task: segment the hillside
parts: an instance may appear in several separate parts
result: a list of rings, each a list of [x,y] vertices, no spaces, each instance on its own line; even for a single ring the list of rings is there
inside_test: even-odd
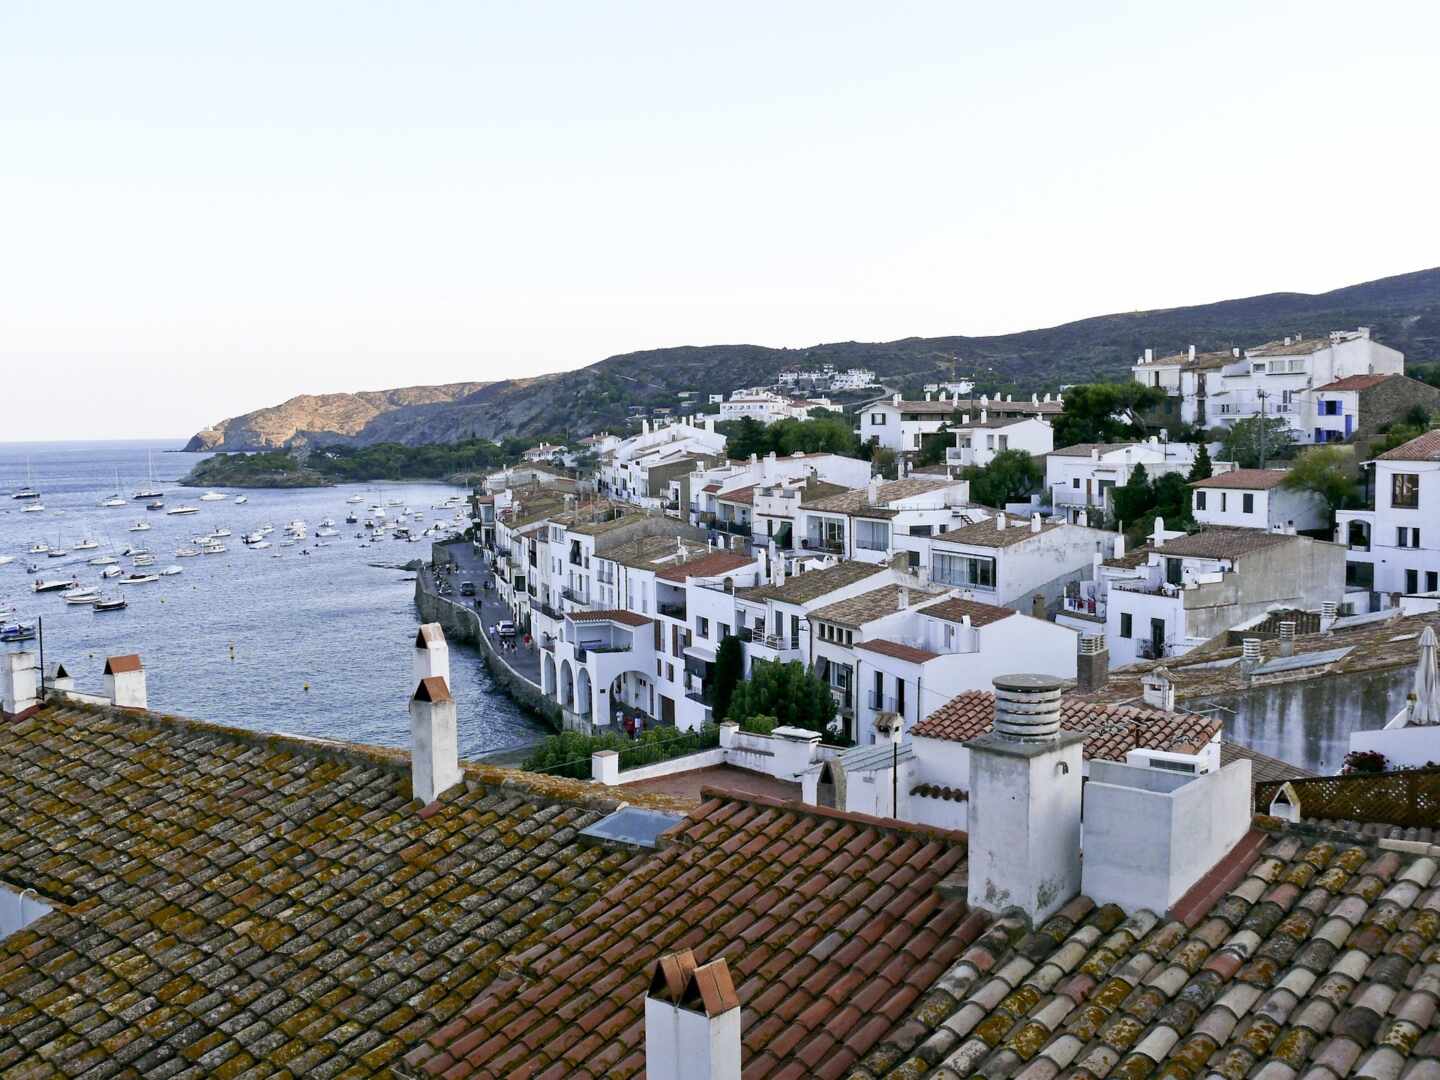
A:
[[[617,355],[577,370],[538,378],[362,394],[296,398],[284,405],[228,420],[194,437],[193,449],[246,449],[320,441],[370,445],[388,440],[413,445],[477,436],[489,439],[566,432],[581,434],[623,426],[628,405],[677,407],[676,392],[727,393],[738,386],[770,381],[782,369],[797,366],[869,367],[897,390],[950,373],[951,357],[959,356],[958,373],[975,376],[982,391],[1028,393],[1055,389],[1059,384],[1128,377],[1128,367],[1147,346],[1162,355],[1196,344],[1201,351],[1253,345],[1298,332],[1310,335],[1361,325],[1371,326],[1379,339],[1406,352],[1408,364],[1440,359],[1440,272],[1439,268],[1381,279],[1320,294],[1277,293],[1180,308],[1099,316],[1048,328],[988,337],[909,338],[885,343],[832,343],[801,349],[778,349],[752,345],[679,347]]]
[[[272,448],[306,443],[316,432],[331,436],[357,437],[386,413],[407,409],[431,407],[456,401],[488,385],[482,382],[467,382],[432,386],[420,386],[381,391],[297,396],[281,404],[222,421],[197,433],[186,446],[187,451]]]

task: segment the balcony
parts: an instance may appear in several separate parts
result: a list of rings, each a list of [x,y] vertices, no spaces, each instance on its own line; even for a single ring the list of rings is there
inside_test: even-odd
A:
[[[1105,606],[1103,602],[1094,597],[1081,596],[1077,597],[1065,596],[1062,602],[1062,610],[1068,613],[1101,619],[1105,618]]]
[[[752,526],[748,523],[720,520],[711,523],[712,528],[733,535],[748,537],[752,536]]]
[[[872,690],[868,694],[868,701],[869,707],[872,711],[898,713],[900,709],[896,698],[892,696],[887,696]]]
[[[562,598],[573,603],[581,605],[589,605],[591,601],[588,593],[579,591],[569,587],[565,587],[560,590]]]
[[[658,602],[657,607],[659,614],[683,621],[687,619],[687,609],[685,603],[674,603]]]
[[[531,607],[533,612],[537,612],[554,621],[559,622],[563,620],[563,613],[557,609],[544,602],[532,601]]]
[[[853,696],[849,688],[831,686],[831,693],[841,714],[848,716],[853,716]]]
[[[792,636],[769,634],[749,628],[742,627],[738,633],[741,640],[755,647],[779,653],[796,652],[800,651],[800,640],[798,635]]]
[[[844,549],[843,541],[837,540],[831,540],[818,537],[806,537],[801,540],[801,547],[806,550],[837,554],[842,554]]]

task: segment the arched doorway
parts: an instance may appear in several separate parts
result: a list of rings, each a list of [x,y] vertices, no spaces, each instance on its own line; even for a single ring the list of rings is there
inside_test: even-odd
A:
[[[542,689],[546,697],[555,698],[557,693],[557,683],[554,657],[548,653],[542,653]]]
[[[817,787],[817,805],[824,807],[837,808],[837,792],[836,773],[829,761],[822,766]]]
[[[559,698],[561,704],[564,709],[574,711],[574,678],[570,662],[566,660],[561,663],[559,682],[560,693]]]
[[[575,710],[579,716],[587,718],[592,714],[592,683],[588,668],[580,666],[577,674],[575,695],[576,699]]]

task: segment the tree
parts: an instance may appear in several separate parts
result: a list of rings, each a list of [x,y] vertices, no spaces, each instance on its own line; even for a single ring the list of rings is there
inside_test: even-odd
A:
[[[1111,503],[1114,514],[1120,522],[1131,523],[1155,508],[1156,502],[1155,492],[1150,483],[1144,463],[1135,465],[1125,485],[1114,488],[1111,493]]]
[[[1136,422],[1134,415],[1162,403],[1166,396],[1163,390],[1131,381],[1122,383],[1096,383],[1073,386],[1065,391],[1063,411],[1054,423],[1054,440],[1057,448],[1085,443],[1102,443],[1122,441],[1143,435],[1143,426]]]
[[[1257,468],[1262,466],[1262,443],[1264,462],[1268,464],[1292,456],[1295,444],[1294,435],[1287,421],[1279,417],[1250,417],[1238,421],[1224,434],[1223,451],[1225,459],[1233,461],[1241,468]]]
[[[724,637],[717,648],[711,686],[713,715],[722,717],[727,714],[736,688],[743,674],[743,651],[739,637],[732,634]]]
[[[897,473],[898,465],[896,452],[888,447],[875,446],[870,457],[874,472],[884,479],[889,480],[894,480],[898,478]]]
[[[1213,474],[1213,468],[1206,443],[1201,441],[1194,462],[1187,478],[1190,483],[1211,478]]]
[[[1358,469],[1353,449],[1341,446],[1316,446],[1302,452],[1282,482],[1282,487],[1291,490],[1315,493],[1325,500],[1329,513],[1328,524],[1333,529],[1335,511],[1343,506],[1353,496],[1358,484]]]
[[[798,661],[786,663],[760,661],[753,664],[751,678],[737,685],[725,715],[726,719],[743,725],[748,719],[758,716],[782,717],[787,725],[825,733],[836,717],[836,704],[827,684],[809,671]]]
[[[997,453],[988,465],[983,467],[969,467],[962,472],[962,478],[970,481],[970,496],[973,501],[996,508],[1003,508],[1009,502],[1023,501],[1042,486],[1044,481],[1044,468],[1032,455],[1020,450],[1007,450]]]

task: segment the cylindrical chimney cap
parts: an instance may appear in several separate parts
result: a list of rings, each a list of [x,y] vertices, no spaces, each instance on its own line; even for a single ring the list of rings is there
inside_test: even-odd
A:
[[[1053,676],[1036,674],[1010,674],[993,678],[995,697],[994,732],[1011,738],[1026,739],[1047,739],[1057,734],[1060,727],[1061,694],[1064,683]]]

